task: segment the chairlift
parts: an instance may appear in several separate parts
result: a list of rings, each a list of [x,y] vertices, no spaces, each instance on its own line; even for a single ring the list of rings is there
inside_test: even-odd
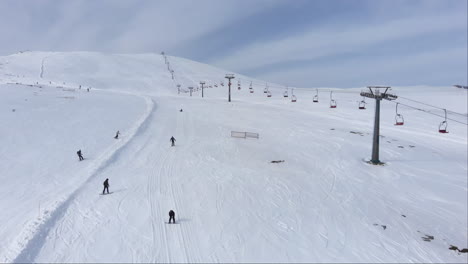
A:
[[[272,96],[271,92],[267,90],[267,97],[272,97]]]
[[[336,108],[337,106],[337,104],[335,100],[333,99],[332,98],[332,90],[330,93],[330,108]]]
[[[447,112],[445,108],[444,110],[445,116],[445,120],[440,123],[439,128],[439,133],[448,133],[447,128],[448,125],[447,120]]]
[[[316,89],[317,93],[313,98],[313,102],[315,103],[318,103],[318,89],[317,90]]]
[[[297,97],[294,95],[292,95],[292,99],[291,102],[296,102],[297,101]]]
[[[398,104],[400,103],[396,103],[396,109],[395,124],[393,125],[404,125],[404,119],[402,115],[398,113]]]
[[[250,89],[250,93],[254,93],[254,90],[252,89]]]
[[[268,88],[267,85],[264,89],[264,93],[268,93]]]
[[[359,109],[363,110],[367,108],[365,106],[366,104],[365,99],[363,99],[363,100],[359,102]]]
[[[283,94],[283,97],[287,98],[288,96],[288,86]]]

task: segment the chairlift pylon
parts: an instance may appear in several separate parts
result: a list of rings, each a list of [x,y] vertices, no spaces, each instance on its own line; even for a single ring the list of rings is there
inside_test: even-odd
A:
[[[440,123],[439,126],[439,133],[448,133],[447,128],[448,125],[447,120],[447,112],[445,108],[444,110],[445,116],[445,120]]]
[[[404,125],[404,119],[402,115],[398,113],[398,104],[400,103],[396,103],[396,109],[395,124],[393,125]]]

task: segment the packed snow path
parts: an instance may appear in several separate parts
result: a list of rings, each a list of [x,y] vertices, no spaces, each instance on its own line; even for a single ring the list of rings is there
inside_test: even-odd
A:
[[[25,185],[25,194],[11,201],[21,209],[10,214],[11,204],[2,202],[1,209],[11,215],[13,221],[7,221],[9,229],[22,234],[24,228],[21,224],[34,221],[36,205],[32,199],[48,191],[50,199],[62,201],[58,207],[49,206],[52,211],[33,233],[15,239],[7,229],[0,232],[9,236],[9,243],[1,246],[0,258],[8,262],[191,262],[467,262],[467,256],[448,249],[452,244],[462,248],[467,244],[467,178],[466,126],[451,124],[451,134],[441,135],[433,130],[432,120],[413,114],[405,128],[392,126],[394,108],[388,104],[382,104],[381,158],[386,162],[386,166],[372,166],[362,161],[370,156],[373,111],[357,111],[355,94],[340,94],[338,109],[331,110],[324,101],[314,104],[304,100],[300,90],[295,91],[300,100],[293,104],[277,95],[267,100],[258,87],[255,94],[233,89],[233,103],[226,103],[226,88],[206,89],[204,99],[168,91],[173,83],[165,76],[165,85],[134,88],[147,99],[143,100],[128,88],[102,91],[77,96],[75,104],[60,103],[63,108],[79,106],[85,108],[102,103],[125,120],[118,126],[116,122],[89,124],[89,134],[83,131],[83,137],[98,137],[86,145],[101,144],[93,149],[101,158],[91,158],[83,163],[74,162],[61,164],[62,175],[76,169],[70,176],[29,173],[47,189],[41,192],[33,186]],[[458,93],[444,91],[425,94],[461,110],[467,105],[457,105]],[[117,142],[109,146],[99,143],[103,132],[111,142],[115,127],[130,126]],[[197,64],[178,62],[173,69],[185,68],[186,79],[196,79]],[[229,137],[232,130],[260,132],[260,139],[238,139]],[[29,175],[18,168],[6,168],[2,171],[16,171],[12,179],[4,177],[4,186],[15,186],[17,179]],[[52,189],[48,177],[74,183],[57,190]],[[0,115],[22,120],[21,109],[13,114],[9,108]],[[58,127],[75,127],[52,114],[47,120],[56,120]],[[111,195],[100,195],[106,177],[110,182]],[[57,74],[47,67],[53,60],[58,68],[57,58],[52,57],[46,60],[46,76]],[[7,107],[16,105],[23,95],[18,91],[17,98],[4,101]],[[171,208],[176,212],[177,225],[167,224]],[[19,153],[31,151],[25,146],[10,145],[4,142],[7,149],[19,148]],[[205,75],[219,80],[219,74],[206,71]],[[47,110],[53,106],[44,100],[40,106]],[[87,120],[86,113],[73,116],[78,120]],[[170,147],[170,136],[176,137],[176,147]],[[71,152],[58,148],[57,153],[63,156]],[[139,98],[129,103],[120,97]],[[67,186],[73,190],[62,200]],[[49,94],[50,87],[41,92],[44,98]],[[144,109],[122,116],[130,109]],[[54,167],[44,159],[42,166]],[[106,111],[91,114],[108,115]],[[270,163],[274,160],[285,160],[280,163]],[[63,135],[55,133],[58,141]]]

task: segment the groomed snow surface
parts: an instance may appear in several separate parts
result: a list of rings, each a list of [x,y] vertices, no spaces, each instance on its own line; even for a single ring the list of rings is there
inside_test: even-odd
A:
[[[381,103],[380,158],[386,165],[376,167],[365,162],[371,156],[374,102],[369,99],[365,110],[358,110],[360,89],[339,89],[319,88],[319,103],[312,103],[315,89],[294,89],[297,102],[282,96],[284,89],[271,85],[271,99],[263,93],[264,82],[236,74],[232,87],[232,103],[227,103],[227,79],[221,87],[226,71],[184,59],[167,56],[177,80],[172,80],[163,56],[155,54],[131,55],[110,55],[94,53],[52,53],[31,52],[0,57],[0,212],[0,262],[399,262],[468,262],[468,254],[448,249],[451,245],[468,249],[467,226],[467,90],[450,87],[398,87],[391,90],[394,94],[451,110],[448,117],[466,124],[449,121],[448,134],[438,133],[438,125],[444,118],[399,105],[399,112],[406,118],[403,126],[394,126],[395,104],[387,101]],[[441,115],[441,110],[400,98],[396,101]],[[231,131],[259,133],[259,139],[231,138]],[[207,83],[203,99],[200,91],[194,91],[192,97],[185,90],[203,80]],[[110,183],[111,195],[100,195],[106,177]],[[177,225],[167,224],[170,209],[175,210]],[[331,89],[338,106],[334,109],[329,107]],[[86,160],[79,162],[76,153],[80,148]],[[176,146],[171,148],[169,138],[176,137]],[[247,89],[252,79],[254,94]],[[182,92],[178,94],[176,83],[181,83]],[[241,90],[236,89],[239,77],[242,84]],[[118,129],[121,133],[118,139],[113,138]]]

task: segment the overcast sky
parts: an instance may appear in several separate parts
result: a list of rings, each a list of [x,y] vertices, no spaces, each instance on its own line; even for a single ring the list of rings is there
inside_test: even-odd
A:
[[[375,84],[393,85],[438,85],[467,84],[468,9],[466,0],[162,0],[0,0],[0,55],[7,55],[23,50],[56,51],[95,51],[111,53],[141,53],[166,51],[169,55],[184,57],[268,81],[298,87],[357,87]]]

